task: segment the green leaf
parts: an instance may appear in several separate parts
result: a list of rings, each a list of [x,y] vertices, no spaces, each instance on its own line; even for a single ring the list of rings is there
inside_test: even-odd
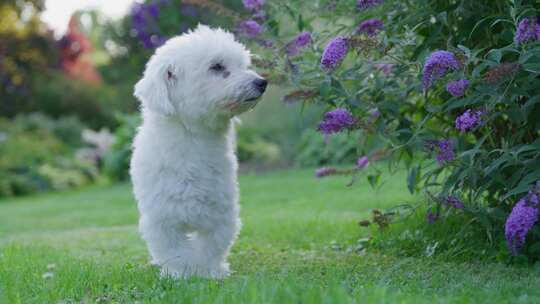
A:
[[[381,174],[379,173],[372,175],[368,175],[367,177],[368,181],[370,184],[372,188],[376,188],[380,181]]]
[[[407,179],[407,186],[410,193],[413,194],[415,193],[420,177],[420,165],[417,165],[412,168],[409,172]]]
[[[486,57],[488,59],[497,63],[500,63],[502,58],[502,53],[501,49],[491,49],[493,50],[489,51]]]

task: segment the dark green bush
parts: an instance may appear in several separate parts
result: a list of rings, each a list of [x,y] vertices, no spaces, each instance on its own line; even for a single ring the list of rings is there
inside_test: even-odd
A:
[[[327,165],[333,165],[350,163],[354,162],[357,157],[358,141],[354,139],[354,137],[344,133],[331,136],[326,138],[318,132],[312,129],[306,129],[303,134],[298,145],[295,163],[300,166],[313,167]]]
[[[29,115],[18,115],[14,120],[0,119],[0,196],[22,195],[49,190],[61,190],[86,184],[97,178],[97,170],[90,164],[79,161],[75,158],[75,150],[80,142],[76,135],[82,130],[83,126],[76,118],[66,118],[56,121],[41,114],[31,114]]]
[[[281,161],[281,152],[280,147],[276,144],[264,139],[259,133],[252,129],[239,127],[237,134],[237,154],[239,162],[257,162],[260,164],[269,164]]]
[[[137,112],[136,114],[117,114],[116,117],[119,127],[114,132],[115,138],[116,140],[110,151],[104,156],[104,173],[114,180],[125,180],[129,177],[128,173],[132,150],[132,144],[137,128],[141,122],[141,117]]]
[[[134,98],[129,94],[122,96],[118,96],[115,89],[104,84],[99,86],[95,86],[78,80],[66,78],[61,72],[50,72],[46,75],[36,75],[34,79],[31,105],[28,106],[29,111],[39,111],[57,119],[63,116],[75,116],[92,128],[96,129],[106,126],[114,126],[115,122],[113,113],[120,111],[127,111],[136,109],[136,104]]]

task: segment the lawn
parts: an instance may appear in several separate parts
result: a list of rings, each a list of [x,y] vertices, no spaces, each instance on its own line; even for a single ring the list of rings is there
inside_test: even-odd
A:
[[[379,191],[374,191],[362,181],[349,188],[347,178],[315,179],[312,171],[280,171],[256,175],[242,175],[241,182],[243,230],[229,257],[235,274],[222,281],[196,279],[185,281],[161,279],[156,269],[149,265],[145,246],[137,233],[137,213],[129,185],[97,186],[71,192],[0,201],[0,303],[431,303],[435,302],[452,303],[540,303],[540,271],[534,267],[529,269],[479,262],[457,262],[425,257],[398,257],[379,252],[359,253],[353,250],[358,240],[370,232],[357,226],[356,221],[367,216],[372,208],[386,208],[400,203],[415,201],[405,189],[404,176],[399,174],[388,180]]]

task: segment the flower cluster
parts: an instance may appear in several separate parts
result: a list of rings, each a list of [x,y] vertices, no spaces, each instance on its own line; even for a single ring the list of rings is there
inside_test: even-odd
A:
[[[449,196],[445,198],[444,201],[447,205],[456,209],[464,209],[465,207],[462,201],[457,198],[458,197],[453,196]]]
[[[343,108],[338,108],[334,110],[329,112],[324,115],[323,121],[319,124],[318,129],[321,133],[328,134],[326,135],[340,132],[346,129],[349,129],[353,127],[355,123],[355,119],[349,111]]]
[[[308,46],[312,41],[312,37],[310,32],[302,32],[293,40],[286,45],[286,51],[289,56],[295,56],[299,54],[301,49],[302,49]]]
[[[428,57],[425,63],[424,68],[422,81],[425,89],[430,88],[437,79],[442,77],[450,71],[455,70],[459,70],[461,66],[460,62],[456,58],[453,53],[446,51],[435,51]]]
[[[358,9],[363,10],[365,10],[380,5],[385,1],[381,0],[357,0],[357,5]]]
[[[427,145],[430,150],[436,150],[438,154],[437,153],[436,159],[439,164],[442,165],[455,159],[454,150],[454,146],[452,142],[452,141],[445,139],[443,140],[431,140],[427,142]]]
[[[369,19],[364,21],[357,27],[356,32],[356,33],[361,34],[365,34],[370,37],[374,37],[379,31],[383,29],[384,24],[382,20],[375,18],[371,19]]]
[[[254,38],[258,36],[262,31],[262,28],[256,21],[252,20],[249,20],[242,22],[240,26],[241,30],[246,36],[250,38]]]
[[[426,219],[428,223],[429,224],[431,225],[435,223],[439,218],[439,216],[435,213],[431,211],[428,211],[426,215]]]
[[[385,63],[376,63],[378,64],[374,64],[374,68],[378,71],[382,72],[385,76],[389,76],[392,72],[393,66],[393,64]]]
[[[328,167],[323,167],[316,170],[315,175],[317,178],[321,178],[327,176],[332,175],[337,173],[337,169],[336,168]]]
[[[378,120],[381,115],[381,113],[379,109],[378,108],[374,108],[369,111],[370,119],[371,122],[376,122],[374,121]]]
[[[357,169],[362,169],[368,166],[369,164],[369,160],[368,156],[362,156],[357,160],[356,165]]]
[[[483,111],[473,111],[469,109],[466,111],[461,115],[456,118],[455,125],[456,129],[462,132],[465,132],[473,129],[481,123],[481,116],[483,115]]]
[[[256,11],[260,11],[265,2],[265,0],[242,0],[244,7],[249,10]]]
[[[505,234],[506,240],[512,254],[515,256],[525,243],[525,239],[528,232],[538,220],[538,213],[539,193],[532,191],[524,197],[519,200],[512,210],[505,224]]]
[[[461,80],[452,81],[447,84],[446,88],[449,93],[453,96],[456,97],[460,97],[464,96],[465,92],[468,87],[470,82],[469,81],[465,79],[461,79]]]
[[[347,54],[349,49],[349,42],[347,38],[342,36],[339,36],[332,39],[327,45],[324,50],[321,61],[321,67],[326,70],[331,70],[338,66],[343,60]]]
[[[158,28],[155,23],[156,23],[160,13],[160,6],[167,3],[165,2],[161,2],[159,3],[156,2],[152,3],[135,3],[131,10],[132,31],[141,42],[145,48],[152,49],[160,46],[167,40],[160,33]]]
[[[514,40],[516,44],[525,44],[529,42],[536,41],[540,41],[540,18],[523,18],[518,25],[515,35]]]

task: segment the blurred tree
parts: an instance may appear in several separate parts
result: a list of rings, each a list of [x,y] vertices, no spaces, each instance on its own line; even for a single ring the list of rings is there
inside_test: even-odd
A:
[[[0,116],[12,116],[19,112],[27,110],[32,106],[29,97],[29,89],[32,73],[39,73],[45,69],[58,66],[58,59],[56,45],[51,33],[44,24],[40,21],[39,16],[44,7],[42,0],[4,0],[0,5]]]
[[[101,78],[92,62],[88,56],[93,49],[92,43],[79,28],[78,15],[73,15],[70,20],[67,33],[62,38],[59,43],[61,54],[61,66],[65,73],[70,77],[84,81],[90,84],[96,85],[101,83]]]

